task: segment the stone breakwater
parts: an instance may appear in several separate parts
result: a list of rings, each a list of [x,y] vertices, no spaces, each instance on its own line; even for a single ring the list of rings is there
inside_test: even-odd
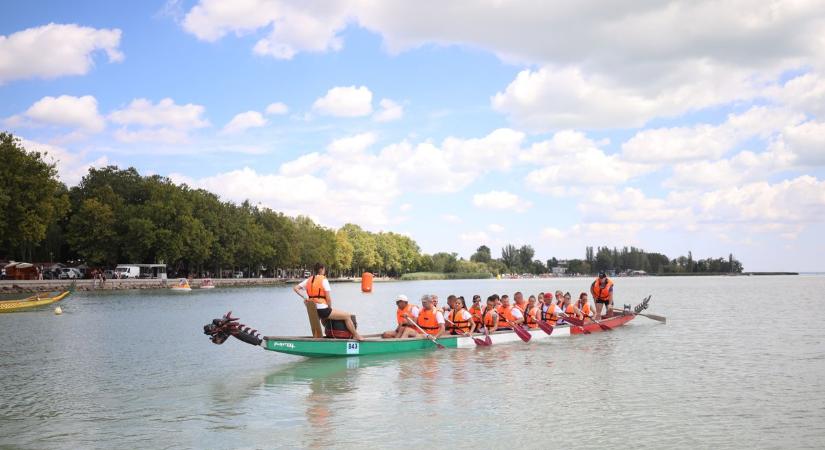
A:
[[[162,280],[158,279],[107,279],[104,284],[97,280],[85,279],[76,281],[75,289],[79,291],[114,290],[145,289],[158,289],[169,288],[177,284],[177,279]],[[1,280],[0,285],[0,293],[29,293],[66,290],[72,284],[73,280]],[[301,281],[276,278],[233,278],[231,279],[212,279],[212,284],[218,287],[264,286],[268,285],[277,286]],[[190,281],[190,286],[194,289],[200,288],[203,279],[194,279]]]

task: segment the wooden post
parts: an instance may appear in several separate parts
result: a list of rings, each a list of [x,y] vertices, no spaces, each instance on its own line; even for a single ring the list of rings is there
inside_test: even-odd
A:
[[[321,327],[320,321],[315,303],[311,302],[305,303],[312,333],[313,338],[319,338],[323,337]]]

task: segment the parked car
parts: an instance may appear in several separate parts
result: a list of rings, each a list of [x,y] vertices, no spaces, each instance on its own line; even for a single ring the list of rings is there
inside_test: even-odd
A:
[[[78,279],[82,278],[81,272],[75,268],[59,268],[58,279]]]
[[[233,278],[243,278],[243,272],[239,271],[237,271],[233,273]]]
[[[112,270],[105,270],[104,273],[104,278],[107,279],[111,279],[115,278],[115,272]]]
[[[117,278],[140,278],[140,270],[139,266],[135,265],[127,265],[123,264],[116,267],[115,272]]]

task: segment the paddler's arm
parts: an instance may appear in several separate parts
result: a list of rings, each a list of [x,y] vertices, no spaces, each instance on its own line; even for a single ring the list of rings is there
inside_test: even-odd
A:
[[[309,302],[308,296],[304,295],[306,291],[306,289],[299,284],[298,284],[293,287],[294,292],[300,297],[302,298],[305,303]]]
[[[332,304],[331,293],[328,291],[326,291],[325,294],[326,301],[328,306],[331,308],[332,308]]]
[[[492,319],[493,324],[491,329],[488,329],[488,333],[492,333],[496,331],[498,327],[499,317],[497,312],[492,312]]]

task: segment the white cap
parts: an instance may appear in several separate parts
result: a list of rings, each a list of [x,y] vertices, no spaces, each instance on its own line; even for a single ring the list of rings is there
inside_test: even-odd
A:
[[[408,302],[408,300],[407,296],[403,294],[399,294],[396,298],[395,300],[396,302],[401,301]]]

